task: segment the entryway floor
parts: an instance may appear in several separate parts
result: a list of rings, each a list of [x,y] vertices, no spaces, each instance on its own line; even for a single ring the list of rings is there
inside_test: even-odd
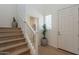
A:
[[[74,55],[72,54],[67,52],[53,47],[49,46],[44,47],[40,46],[39,49],[39,53],[38,51],[39,55]]]

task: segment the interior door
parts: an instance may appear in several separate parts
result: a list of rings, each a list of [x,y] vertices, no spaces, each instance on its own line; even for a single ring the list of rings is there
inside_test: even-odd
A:
[[[59,35],[58,44],[58,48],[59,48],[69,51],[69,52],[76,53],[78,49],[78,9],[75,7],[70,7],[72,8],[67,8],[59,11]]]

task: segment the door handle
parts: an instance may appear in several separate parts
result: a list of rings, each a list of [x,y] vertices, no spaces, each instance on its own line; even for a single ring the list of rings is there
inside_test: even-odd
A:
[[[58,31],[58,35],[60,35],[60,31]]]
[[[58,30],[58,35],[62,35],[63,34],[59,31]]]

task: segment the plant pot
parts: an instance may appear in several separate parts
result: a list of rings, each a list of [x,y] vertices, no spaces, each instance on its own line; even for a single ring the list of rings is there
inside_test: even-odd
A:
[[[44,39],[45,38],[41,39],[41,46],[47,46],[48,44],[48,40],[46,38]]]
[[[12,22],[12,28],[17,28],[18,26],[17,22]]]

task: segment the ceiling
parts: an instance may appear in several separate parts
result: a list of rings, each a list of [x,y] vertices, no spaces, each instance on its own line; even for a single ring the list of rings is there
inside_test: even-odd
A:
[[[27,6],[30,8],[35,9],[39,12],[43,14],[49,14],[54,12],[60,9],[68,7],[74,5],[72,4],[28,4]]]

